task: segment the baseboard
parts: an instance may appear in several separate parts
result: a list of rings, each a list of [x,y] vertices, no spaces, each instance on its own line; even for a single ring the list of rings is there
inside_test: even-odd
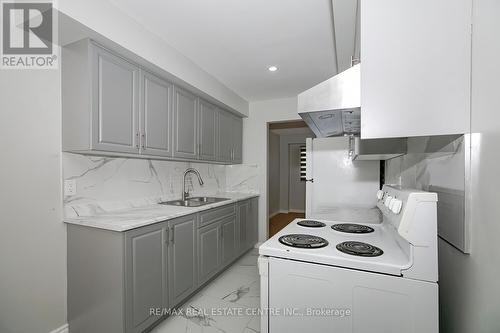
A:
[[[289,210],[289,213],[305,213],[305,211],[303,210],[295,210],[291,209],[293,210]]]
[[[68,324],[66,324],[62,326],[48,333],[69,333],[69,328]]]
[[[269,220],[270,219],[274,217],[279,214],[281,213],[278,211],[273,213],[272,212],[269,216]]]

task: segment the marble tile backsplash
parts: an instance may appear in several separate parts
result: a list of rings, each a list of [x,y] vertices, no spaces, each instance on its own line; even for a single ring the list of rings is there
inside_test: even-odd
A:
[[[196,168],[200,173],[204,181],[204,186],[199,185],[196,176],[190,175],[187,180],[187,189],[194,195],[209,195],[221,192],[247,192],[254,193],[258,191],[254,175],[258,174],[258,168],[254,166],[241,165],[229,166],[213,164],[155,160],[93,156],[68,153],[63,153],[62,159],[64,180],[76,180],[76,195],[64,196],[64,207],[65,217],[89,216],[111,211],[148,205],[163,201],[181,198],[183,174],[188,167]]]
[[[387,184],[395,184],[410,188],[422,190],[428,190],[429,186],[437,186],[449,189],[460,190],[464,190],[465,166],[465,148],[466,150],[465,138],[463,135],[457,136],[447,136],[421,137],[408,138],[408,149],[407,154],[387,161],[385,178]]]

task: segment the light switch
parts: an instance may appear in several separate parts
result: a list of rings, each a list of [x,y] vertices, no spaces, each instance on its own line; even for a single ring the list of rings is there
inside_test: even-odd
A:
[[[64,183],[64,195],[67,196],[71,196],[76,195],[77,190],[76,187],[76,180],[74,179],[70,179],[72,180],[65,180]]]

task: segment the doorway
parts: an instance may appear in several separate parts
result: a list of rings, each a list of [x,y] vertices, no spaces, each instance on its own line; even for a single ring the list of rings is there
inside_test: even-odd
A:
[[[306,192],[305,181],[301,179],[301,149],[305,146],[305,142],[307,138],[315,137],[313,133],[303,121],[290,121],[292,122],[269,123],[268,142],[268,217],[269,215],[268,224],[269,237],[271,237],[295,219],[305,217],[305,208]]]
[[[294,143],[289,145],[289,160],[288,167],[289,171],[288,200],[289,202],[288,207],[288,211],[292,213],[305,213],[306,187],[306,183],[301,177],[301,152],[302,148],[305,148],[305,145],[301,143]]]

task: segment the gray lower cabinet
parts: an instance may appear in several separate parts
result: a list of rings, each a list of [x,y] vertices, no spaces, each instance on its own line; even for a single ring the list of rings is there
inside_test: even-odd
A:
[[[170,295],[170,304],[178,304],[193,292],[197,287],[198,280],[197,271],[197,215],[190,215],[188,216],[179,218],[169,221],[169,241],[170,245],[169,254],[169,264],[168,269],[169,273]]]
[[[169,306],[167,270],[168,268],[168,252],[166,232],[166,223],[160,223],[160,224],[137,229],[126,233],[125,242],[125,275],[125,302],[126,322],[127,332],[141,332],[153,324],[160,317],[150,315],[150,308],[157,308],[161,309]]]
[[[248,218],[247,229],[247,233],[249,241],[249,248],[253,248],[258,241],[258,203],[259,197],[255,197],[248,200],[249,204]]]
[[[176,87],[174,90],[174,105],[173,109],[174,115],[174,145],[173,156],[177,157],[194,159],[198,159],[198,120],[197,97],[189,92],[185,90]]]
[[[252,198],[238,203],[237,214],[237,221],[239,233],[239,254],[243,253],[254,247],[258,240],[258,198]]]
[[[203,284],[218,272],[221,266],[221,240],[220,223],[213,223],[198,229],[198,245],[199,249],[198,264],[199,268],[198,279],[199,284]]]
[[[256,198],[236,203],[123,232],[118,232],[71,224],[67,224],[68,268],[68,319],[70,332],[77,333],[113,332],[120,333],[138,333],[144,331],[165,317],[162,311],[180,304],[244,252],[252,247],[256,241]]]
[[[236,233],[236,216],[234,215],[224,219],[220,221],[221,237],[221,244],[222,242],[221,251],[222,251],[221,258],[223,267],[233,261],[236,257],[238,248],[237,244],[239,240]]]
[[[248,219],[249,215],[249,200],[238,203],[237,213],[237,217],[239,233],[239,253],[243,253],[247,250],[249,246],[248,233],[248,228],[247,226],[249,223]]]
[[[141,143],[141,154],[169,157],[172,156],[172,102],[173,86],[170,82],[163,80],[152,74],[143,71],[141,77],[142,94],[141,107],[141,135],[140,141]]]

